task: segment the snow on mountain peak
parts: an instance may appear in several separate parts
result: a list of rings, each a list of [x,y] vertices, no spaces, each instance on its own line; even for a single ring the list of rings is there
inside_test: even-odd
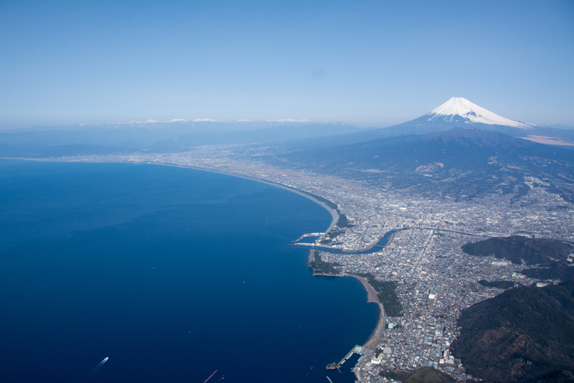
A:
[[[451,120],[457,115],[467,119],[471,122],[484,124],[510,126],[525,129],[530,129],[534,127],[534,124],[525,123],[509,119],[498,115],[477,105],[462,97],[453,97],[446,102],[433,110],[426,114],[430,116],[429,121],[439,117],[446,118],[450,117]]]

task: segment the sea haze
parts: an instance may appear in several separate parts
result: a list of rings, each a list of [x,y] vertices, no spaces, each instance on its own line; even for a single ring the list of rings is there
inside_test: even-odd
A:
[[[328,374],[334,382],[353,382],[351,375],[325,370],[325,365],[338,360],[355,345],[365,342],[378,320],[378,306],[366,303],[366,292],[354,278],[313,277],[307,265],[307,251],[288,244],[304,233],[327,230],[331,217],[322,207],[299,195],[272,186],[240,178],[182,168],[147,165],[55,163],[0,161],[0,229],[3,234],[0,243],[0,300],[3,304],[0,319],[0,380],[10,382],[52,381],[80,382],[106,357],[110,358],[88,381],[93,382],[203,382],[217,369],[210,381],[241,382],[325,382]]]

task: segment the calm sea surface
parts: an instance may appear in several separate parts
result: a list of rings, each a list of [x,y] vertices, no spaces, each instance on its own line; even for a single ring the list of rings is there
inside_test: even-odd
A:
[[[194,170],[148,165],[53,163],[0,161],[0,382],[203,382],[216,370],[209,382],[328,382],[327,375],[335,382],[353,382],[350,372],[325,371],[326,364],[340,359],[356,344],[364,343],[377,323],[378,306],[366,303],[366,293],[356,279],[313,277],[306,265],[308,250],[287,245],[303,233],[327,230],[331,217],[322,207],[296,194],[272,186],[238,178]],[[110,359],[86,381],[88,374],[106,357]]]

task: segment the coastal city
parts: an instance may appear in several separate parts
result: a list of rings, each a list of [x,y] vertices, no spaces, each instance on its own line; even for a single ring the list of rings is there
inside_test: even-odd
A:
[[[336,204],[338,212],[322,203],[336,217],[344,214],[347,225],[331,225],[331,233],[313,233],[315,243],[296,243],[310,248],[315,261],[330,265],[328,275],[355,276],[366,283],[392,282],[398,305],[390,311],[381,306],[382,318],[367,343],[350,351],[363,355],[353,369],[357,382],[374,382],[393,381],[383,372],[398,369],[414,369],[431,366],[457,379],[474,379],[465,372],[465,366],[453,356],[450,346],[458,335],[457,320],[462,310],[505,291],[478,281],[506,281],[509,286],[534,284],[541,286],[559,281],[530,279],[520,272],[527,267],[490,256],[481,257],[465,254],[461,246],[493,237],[521,236],[550,238],[574,242],[574,205],[547,190],[545,181],[532,177],[524,178],[530,192],[517,198],[506,194],[487,195],[478,199],[456,201],[448,197],[433,199],[425,198],[405,190],[384,190],[353,180],[268,165],[256,156],[241,155],[236,146],[213,146],[182,153],[157,154],[103,155],[65,158],[61,161],[146,163],[194,168],[234,175],[271,183],[306,193],[308,198],[319,197]],[[385,247],[372,248],[383,236],[392,231],[393,235]]]
[[[385,318],[385,328],[372,351],[364,348],[363,357],[358,362],[356,370],[359,381],[386,381],[379,376],[382,371],[398,368],[411,369],[430,366],[442,370],[457,379],[468,379],[460,362],[450,354],[449,348],[458,331],[456,323],[461,310],[481,301],[493,297],[503,290],[483,286],[477,282],[481,280],[506,281],[527,285],[537,282],[520,274],[524,266],[501,261],[493,257],[475,257],[462,253],[461,246],[481,238],[442,230],[413,228],[397,232],[391,242],[382,251],[369,254],[336,254],[320,251],[321,261],[341,265],[336,267],[341,275],[373,275],[377,280],[396,281],[396,294],[402,307],[402,316]]]

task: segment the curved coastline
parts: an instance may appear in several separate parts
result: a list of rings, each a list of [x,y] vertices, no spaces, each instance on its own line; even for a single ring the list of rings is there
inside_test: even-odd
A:
[[[379,319],[375,328],[371,334],[368,339],[363,345],[363,347],[368,348],[374,348],[378,342],[381,336],[385,326],[386,322],[386,317],[384,307],[380,301],[375,290],[368,282],[366,278],[361,277],[353,275],[348,275],[358,280],[359,280],[367,292],[368,296],[367,303],[374,303],[378,305],[380,311],[379,315]]]
[[[141,270],[147,279],[141,283],[148,287],[155,285],[144,282],[149,280],[161,287],[169,286],[177,288],[171,297],[197,297],[201,304],[205,304],[208,310],[196,311],[195,305],[184,305],[186,312],[176,301],[168,303],[174,314],[168,317],[161,311],[147,310],[154,305],[146,305],[145,312],[151,311],[167,323],[183,323],[186,331],[189,323],[194,324],[180,337],[181,326],[161,326],[162,330],[178,333],[173,338],[178,340],[187,351],[189,341],[181,338],[189,338],[193,342],[201,342],[203,334],[216,334],[217,343],[208,339],[201,348],[192,350],[197,357],[195,361],[208,361],[202,367],[214,360],[220,350],[217,346],[223,337],[224,342],[230,339],[244,339],[246,334],[254,340],[245,343],[272,345],[268,349],[276,348],[278,341],[285,339],[284,347],[258,359],[272,361],[261,368],[244,363],[263,348],[243,354],[233,362],[225,363],[226,370],[231,372],[252,370],[257,372],[272,369],[271,377],[277,368],[273,367],[277,360],[286,360],[290,362],[287,374],[297,375],[297,379],[288,380],[293,383],[309,372],[308,380],[318,375],[325,380],[325,374],[336,375],[338,371],[324,372],[324,366],[346,354],[356,344],[362,344],[369,336],[378,319],[379,314],[371,304],[365,305],[365,295],[358,290],[359,286],[352,280],[313,278],[306,267],[301,267],[307,255],[288,246],[289,237],[293,238],[304,232],[324,231],[328,216],[309,203],[275,189],[246,180],[236,180],[202,172],[187,172],[183,169],[166,169],[113,163],[109,164],[30,164],[23,163],[19,165],[22,169],[32,168],[43,179],[47,179],[46,175],[63,173],[85,189],[95,201],[101,201],[101,192],[93,193],[103,184],[108,190],[113,187],[113,196],[121,196],[128,202],[111,206],[133,206],[138,215],[137,219],[102,229],[92,230],[93,238],[111,238],[111,231],[121,239],[110,244],[126,243],[126,248],[140,245],[132,240],[126,242],[122,234],[127,232],[137,234],[145,241],[155,238],[148,234],[148,229],[157,231],[159,239],[164,239],[166,224],[177,230],[168,229],[169,238],[176,238],[164,247],[141,246],[143,251],[130,252],[138,262],[143,259]],[[231,308],[243,314],[232,324],[236,327],[247,322],[246,329],[239,334],[231,328],[223,332],[217,327],[222,323],[225,328],[225,316],[215,316],[213,320],[204,320],[211,317],[212,310],[225,312]],[[180,282],[192,287],[192,280],[199,280],[199,275],[210,283],[202,285],[212,286],[207,300],[197,289],[181,288]],[[95,264],[94,272],[109,273],[106,263],[101,264],[96,248],[94,257],[89,257]],[[68,236],[62,237],[66,244],[82,246],[87,236],[83,233],[69,241]],[[271,337],[260,337],[261,329],[268,328],[267,333],[278,326],[289,329]],[[170,249],[159,262],[165,267],[148,268],[156,259],[157,250]],[[352,374],[349,370],[357,361],[357,354],[341,369],[348,382]],[[288,321],[295,314],[297,319],[313,322],[299,330]],[[113,313],[103,307],[91,305],[85,301],[93,311],[113,317]],[[215,280],[210,271],[220,269],[217,259],[226,260],[224,270],[218,271]],[[153,288],[152,294],[141,295],[140,290],[136,292],[138,297],[160,297],[159,289]],[[233,252],[229,253],[229,244],[233,244],[246,243],[246,251],[240,252],[242,246],[236,246]],[[273,307],[263,304],[270,296],[274,298],[284,297],[283,301],[276,299]],[[126,342],[129,346],[145,357],[147,350],[133,346],[134,342]],[[270,279],[263,270],[281,270],[279,274]],[[212,261],[209,268],[205,268],[206,263],[195,255],[205,255]],[[128,217],[124,209],[115,209],[114,214],[121,218]],[[221,288],[223,281],[216,281],[224,275],[231,289]],[[132,265],[137,264],[129,259],[125,269],[131,277]],[[110,287],[114,298],[113,285],[104,283],[105,279],[97,278],[106,288]],[[224,232],[229,243],[219,241],[220,232]],[[145,321],[134,321],[145,329],[148,325],[147,316]],[[195,326],[195,317],[200,317],[205,326]],[[265,220],[270,220],[264,231],[258,229]],[[222,304],[230,295],[241,298]],[[164,300],[159,299],[157,307],[167,308]],[[110,257],[114,266],[116,259],[124,260],[128,257]],[[90,178],[89,187],[83,187],[87,174]],[[288,185],[298,187],[299,183],[288,179]],[[126,333],[137,341],[138,332]],[[98,336],[95,341],[105,343],[107,338]],[[293,301],[297,307],[306,309],[291,311]],[[183,322],[188,312],[193,320]],[[240,341],[229,347],[242,348]],[[220,253],[228,258],[222,258],[210,255]],[[122,252],[122,247],[112,246],[115,251]],[[106,326],[96,326],[105,334]],[[185,228],[189,228],[193,235],[184,233]],[[91,289],[98,298],[99,290]],[[138,284],[145,279],[135,277]],[[119,284],[124,283],[124,278],[118,278]],[[335,209],[331,203],[318,198]],[[210,315],[196,315],[199,311]],[[353,325],[345,330],[345,323]],[[253,320],[249,320],[254,314],[259,315]],[[284,356],[275,360],[275,354]],[[174,268],[175,262],[183,267]],[[63,199],[55,189],[57,198]],[[212,374],[215,365],[206,375]],[[247,286],[242,284],[242,280],[247,280]],[[145,219],[139,219],[140,211]],[[58,243],[57,249],[65,249]],[[151,254],[144,258],[139,254]],[[217,209],[215,213],[210,212],[212,208]],[[298,356],[291,362],[293,354]],[[270,319],[259,322],[260,318]],[[140,203],[139,195],[145,203]],[[206,241],[215,237],[216,241]],[[250,242],[242,242],[245,237]],[[248,306],[242,302],[252,302]],[[295,296],[302,299],[292,300]],[[310,371],[311,364],[316,366]],[[52,265],[56,263],[45,261]]]
[[[318,273],[313,270],[313,276],[345,277],[350,277],[359,281],[367,293],[367,303],[376,303],[379,307],[379,318],[376,325],[368,339],[362,346],[366,348],[374,348],[379,340],[386,325],[386,318],[384,306],[380,301],[376,292],[372,286],[368,282],[366,278],[351,274],[330,274]],[[314,254],[312,249],[309,256],[309,263],[311,262],[311,258]]]
[[[337,211],[305,192],[286,185],[284,185],[271,181],[249,176],[209,169],[165,163],[157,163],[141,162],[138,164],[147,165],[153,165],[166,166],[190,169],[220,174],[247,179],[258,182],[264,183],[290,191],[300,195],[318,204],[327,210],[332,215],[332,221],[329,227],[325,233],[329,233],[337,223],[339,218]],[[384,307],[380,301],[373,287],[364,279],[360,277],[352,275],[329,275],[316,273],[313,269],[313,275],[320,276],[320,275],[333,276],[353,277],[360,281],[368,295],[367,303],[375,303],[379,305],[380,310],[379,319],[375,328],[364,345],[364,348],[376,343],[385,323]],[[313,249],[310,249],[309,258],[313,253]],[[31,159],[15,158],[19,160],[29,160]],[[131,163],[129,162],[110,162],[113,163]],[[392,241],[394,234],[387,244]],[[51,162],[61,162],[56,160]]]
[[[246,179],[267,184],[293,192],[302,196],[318,204],[327,210],[332,215],[332,221],[326,233],[330,232],[338,221],[339,217],[338,213],[332,208],[303,191],[284,185],[274,182],[254,177],[219,171],[208,169],[171,164],[155,164],[149,163],[155,165],[168,166],[198,170],[232,176]],[[375,290],[368,282],[365,278],[353,275],[337,275],[339,276],[355,278],[360,282],[367,293],[367,303],[376,303],[379,307],[379,319],[373,331],[362,347],[370,348],[374,347],[378,341],[385,325],[385,312],[383,304],[379,300]],[[338,276],[317,273],[313,270],[313,276]],[[393,241],[394,233],[387,243],[387,245]],[[313,253],[313,249],[311,249],[309,255],[309,261]],[[373,245],[367,249],[370,249],[376,245]]]
[[[365,278],[353,275],[331,275],[316,273],[313,269],[313,276],[336,276],[351,277],[356,279],[360,282],[367,293],[367,303],[376,303],[379,307],[379,318],[377,324],[369,337],[362,347],[373,348],[378,341],[385,326],[385,312],[383,304],[380,301],[375,290],[368,282]],[[339,217],[338,213],[333,209],[324,203],[316,199],[307,193],[291,187],[274,182],[253,177],[231,173],[200,168],[186,166],[167,164],[159,164],[157,165],[180,167],[232,176],[251,180],[271,185],[296,193],[324,207],[332,215],[332,221],[326,233],[330,232],[338,221]],[[393,233],[385,246],[392,242],[395,233]],[[309,253],[309,263],[313,254],[313,248]],[[366,250],[373,248],[377,244],[374,244]]]
[[[339,217],[338,213],[333,209],[324,203],[318,200],[312,196],[308,193],[301,190],[296,189],[292,187],[274,182],[254,177],[248,176],[232,173],[208,169],[189,166],[170,164],[144,163],[143,164],[166,166],[191,169],[226,175],[247,179],[258,182],[267,184],[287,190],[293,192],[302,196],[318,204],[324,208],[330,213],[332,217],[332,221],[329,227],[325,233],[329,233],[331,231],[338,221]]]

